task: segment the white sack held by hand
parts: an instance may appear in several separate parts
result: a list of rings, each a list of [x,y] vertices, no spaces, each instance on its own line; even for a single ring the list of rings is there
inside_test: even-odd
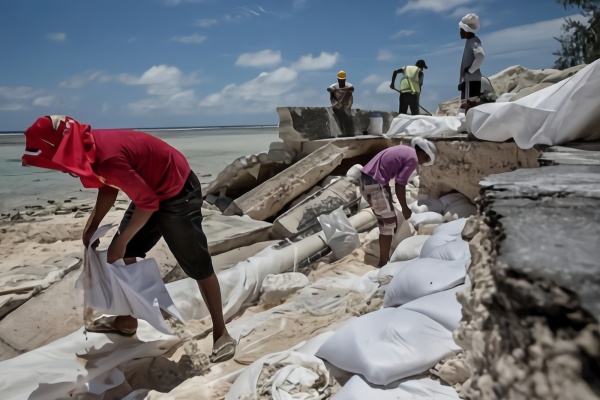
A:
[[[90,241],[90,245],[85,251],[85,260],[82,272],[75,286],[84,289],[84,308],[98,313],[110,315],[129,315],[146,321],[159,331],[166,334],[173,334],[161,314],[161,308],[184,323],[184,320],[175,306],[162,280],[156,261],[151,258],[139,261],[133,264],[125,265],[121,259],[114,266],[106,261],[106,251],[97,251],[90,246],[107,233],[115,225],[106,225],[99,228]],[[93,321],[85,321],[86,326]]]

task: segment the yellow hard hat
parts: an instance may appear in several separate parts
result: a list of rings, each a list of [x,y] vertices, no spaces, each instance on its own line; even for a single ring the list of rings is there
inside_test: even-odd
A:
[[[337,77],[337,78],[341,80],[345,80],[346,78],[346,72],[342,70],[338,72]]]

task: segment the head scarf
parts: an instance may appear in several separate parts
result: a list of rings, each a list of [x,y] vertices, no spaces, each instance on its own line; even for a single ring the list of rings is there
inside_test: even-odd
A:
[[[429,162],[422,164],[425,166],[430,166],[434,164],[435,158],[435,154],[437,151],[435,145],[431,142],[421,137],[414,137],[411,141],[411,146],[414,148],[418,147],[422,149],[430,158]]]
[[[86,187],[98,187],[98,178],[91,168],[95,158],[96,150],[93,136],[91,132],[91,126],[82,124],[67,116],[54,116],[39,117],[35,123],[25,131],[26,141],[25,148],[26,152],[34,152],[38,154],[23,154],[22,161],[22,166],[33,166],[67,172],[78,176]]]
[[[460,28],[467,32],[476,33],[479,29],[480,28],[479,17],[475,14],[471,13],[464,16],[459,23],[459,28]]]

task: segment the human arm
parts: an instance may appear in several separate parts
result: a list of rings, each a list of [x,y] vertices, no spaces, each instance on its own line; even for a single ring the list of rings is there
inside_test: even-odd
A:
[[[98,189],[98,193],[96,203],[83,231],[82,238],[83,243],[86,249],[89,245],[92,237],[103,219],[114,204],[116,200],[119,190],[109,186],[103,186]]]
[[[153,211],[146,210],[136,207],[130,219],[127,224],[119,234],[114,237],[108,249],[107,256],[107,262],[112,264],[116,261],[121,259],[124,257],[127,246],[129,242],[141,228],[145,225],[152,215]]]
[[[394,70],[393,73],[391,82],[390,87],[390,88],[395,90],[395,82],[396,78],[399,73],[403,73],[403,69],[401,67],[400,69]]]
[[[406,201],[406,186],[401,184],[396,183],[395,188],[396,196],[398,200],[401,207],[403,216],[407,220],[411,217],[412,213],[412,212],[409,208]]]
[[[424,81],[424,74],[422,70],[419,73],[419,84],[422,88]]]
[[[480,42],[475,42],[473,46],[473,50],[474,60],[470,66],[466,68],[465,68],[464,72],[465,74],[470,73],[468,74],[473,73],[479,69],[484,61],[485,55],[483,48]]]

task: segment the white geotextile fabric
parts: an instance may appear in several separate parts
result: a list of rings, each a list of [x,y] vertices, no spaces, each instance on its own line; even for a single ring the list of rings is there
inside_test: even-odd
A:
[[[427,316],[413,311],[396,308],[384,308],[349,321],[321,346],[316,354],[319,358],[323,358],[342,370],[362,375],[370,382],[377,385],[385,385],[400,379],[423,372],[453,352],[461,349],[454,342],[451,332]]]
[[[461,218],[459,219],[442,224],[435,228],[434,233],[435,234],[441,233],[445,233],[451,235],[460,236],[467,222],[467,218]]]
[[[429,258],[418,258],[402,268],[392,279],[386,289],[384,300],[384,307],[396,307],[427,295],[449,289],[463,283],[466,275],[465,260],[451,260],[453,261]]]
[[[449,242],[445,244],[434,249],[425,256],[427,257],[436,259],[449,260],[465,260],[465,265],[470,264],[471,256],[468,242],[467,242],[459,238],[457,240]]]
[[[430,235],[416,235],[407,238],[401,241],[394,251],[390,258],[390,262],[407,261],[419,257],[422,248],[425,242],[429,239]]]
[[[145,321],[140,320],[136,336],[131,338],[95,333],[86,333],[82,328],[71,334],[39,348],[0,363],[0,398],[15,400],[40,400],[66,398],[77,398],[79,394],[92,393],[99,394],[124,382],[125,377],[117,367],[130,360],[143,357],[155,357],[165,353],[181,340],[177,337],[160,333]],[[86,363],[86,359],[92,360]]]
[[[264,303],[271,304],[278,302],[287,296],[310,284],[310,282],[307,276],[298,272],[288,272],[290,273],[275,274],[267,275],[263,281],[261,287],[261,299]]]
[[[333,396],[332,400],[439,400],[458,400],[459,397],[456,391],[451,387],[443,384],[439,381],[426,377],[414,379],[403,379],[385,386],[373,386],[364,380],[359,376],[355,375]]]
[[[387,285],[391,280],[402,268],[411,263],[412,259],[410,260],[389,262],[386,265],[379,269],[377,278],[378,282],[382,285]]]
[[[419,257],[423,258],[428,257],[432,252],[438,248],[446,245],[451,242],[457,241],[462,239],[455,235],[444,233],[437,233],[430,236],[421,248],[420,252]]]
[[[481,140],[502,142],[512,138],[520,148],[528,149],[537,144],[556,145],[576,140],[594,140],[600,138],[600,112],[600,95],[600,59],[584,68],[571,77],[513,102],[489,103],[470,109],[467,114],[466,124],[469,132]]]
[[[389,138],[403,136],[439,137],[452,136],[464,131],[465,127],[464,115],[456,116],[428,116],[420,115],[416,116],[401,114],[394,118],[387,133],[383,135]]]
[[[113,265],[106,262],[107,252],[94,250],[90,245],[86,252],[84,267],[75,287],[84,288],[84,308],[90,308],[97,313],[112,315],[131,315],[135,318],[145,320],[162,333],[171,334],[172,330],[166,323],[161,313],[161,308],[184,323],[184,321],[174,304],[163,282],[156,260],[151,258],[142,260],[126,266],[121,259]],[[94,243],[106,234],[115,225],[106,225],[99,228],[93,236],[89,243]]]

